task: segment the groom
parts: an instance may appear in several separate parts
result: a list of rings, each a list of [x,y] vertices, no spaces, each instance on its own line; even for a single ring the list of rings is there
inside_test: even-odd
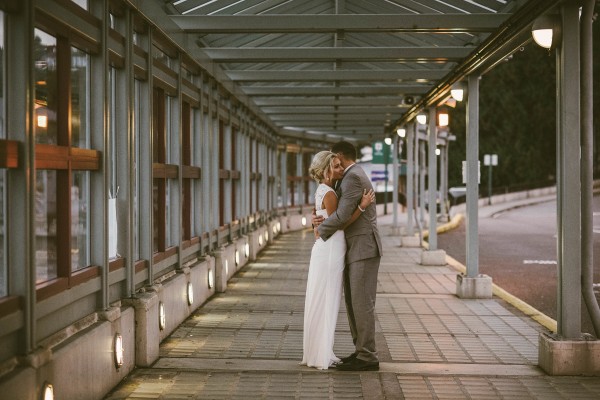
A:
[[[361,216],[344,230],[347,246],[344,274],[344,295],[350,328],[355,348],[355,353],[342,358],[342,362],[335,369],[346,371],[374,371],[380,369],[375,342],[375,306],[378,270],[382,253],[382,248],[377,226],[377,220],[375,202],[362,210]],[[362,168],[355,163],[357,154],[354,144],[342,141],[335,144],[330,150],[338,156],[344,171],[344,175],[336,190],[339,200],[337,210],[325,220],[321,217],[313,216],[313,223],[324,242],[348,221],[360,202],[364,190],[372,188],[371,182]]]

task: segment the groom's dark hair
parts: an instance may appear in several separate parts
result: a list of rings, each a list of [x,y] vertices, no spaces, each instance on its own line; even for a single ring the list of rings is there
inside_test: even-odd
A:
[[[357,156],[357,152],[355,147],[352,143],[345,141],[341,141],[336,143],[332,146],[331,151],[336,154],[341,153],[345,158],[349,160],[356,161]]]

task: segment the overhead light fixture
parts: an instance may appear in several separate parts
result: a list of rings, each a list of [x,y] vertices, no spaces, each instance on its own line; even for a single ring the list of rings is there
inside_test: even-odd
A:
[[[561,23],[558,15],[541,15],[533,22],[532,29],[532,37],[537,44],[542,47],[551,50],[556,48],[560,41],[561,33]]]
[[[448,109],[444,107],[442,107],[437,110],[437,126],[442,127],[447,127],[449,124],[449,116]]]
[[[207,278],[208,288],[211,289],[212,289],[214,285],[214,281],[215,277],[214,274],[214,270],[211,268],[209,268],[207,272]]]
[[[385,144],[388,145],[388,146],[392,144],[392,140],[391,137],[386,137],[384,140]]]
[[[410,96],[404,96],[402,100],[402,103],[405,105],[413,105],[415,100],[414,101],[414,97],[409,95]]]
[[[427,115],[423,113],[421,113],[416,116],[416,118],[417,122],[422,125],[425,125],[427,122]]]
[[[161,331],[165,329],[166,325],[166,318],[164,304],[161,300],[161,302],[159,302],[159,328]]]
[[[42,388],[42,400],[54,400],[53,385],[47,382],[45,382]]]
[[[463,101],[465,92],[464,87],[462,83],[458,82],[453,85],[450,92],[452,98],[456,100],[457,101]]]
[[[117,370],[123,365],[124,359],[123,339],[121,335],[117,332],[114,337],[113,346],[114,344],[114,358],[115,366]]]
[[[396,131],[399,137],[404,138],[406,135],[406,130],[403,128],[398,128],[397,131]]]
[[[441,154],[441,150],[440,149],[436,147],[435,152],[436,156],[439,156]]]
[[[187,301],[190,306],[193,304],[194,298],[193,286],[191,282],[188,282],[187,285]]]

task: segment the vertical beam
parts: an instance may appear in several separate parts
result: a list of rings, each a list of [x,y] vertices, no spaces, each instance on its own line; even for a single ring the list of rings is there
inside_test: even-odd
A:
[[[425,227],[425,219],[424,215],[425,211],[425,193],[426,189],[425,184],[426,169],[425,146],[425,141],[419,140],[419,136],[417,132],[417,144],[419,155],[418,154],[419,176],[419,187],[418,191],[419,205],[419,219],[421,227]]]
[[[437,177],[436,140],[437,135],[436,118],[436,109],[432,106],[429,110],[428,147],[428,167],[429,221],[428,227],[429,233],[429,250],[437,250]]]
[[[133,160],[136,160],[135,143],[135,116],[134,112],[135,106],[135,82],[133,56],[134,52],[133,47],[134,24],[131,9],[127,8],[125,16],[126,20],[126,54],[125,71],[127,107],[126,116],[126,130],[127,134],[126,141],[126,148],[127,156],[124,165],[127,172],[127,179],[122,180],[127,184],[124,192],[126,197],[125,202],[120,203],[125,205],[126,215],[122,220],[126,221],[126,247],[123,253],[126,259],[126,291],[125,296],[130,297],[135,293],[134,250],[134,229],[136,229],[134,214],[134,201],[136,193],[134,182],[136,182],[136,173]]]
[[[558,89],[559,103],[558,148],[558,167],[557,203],[560,208],[557,241],[559,250],[558,267],[558,294],[557,320],[558,334],[565,339],[578,339],[581,335],[581,204],[580,123],[580,64],[579,41],[579,4],[565,3],[562,8],[562,41],[559,53],[559,64],[556,69],[559,73],[559,84]]]
[[[392,158],[392,162],[393,190],[392,197],[393,207],[393,229],[396,230],[398,229],[398,201],[399,179],[398,157],[399,143],[400,143],[399,138],[395,131],[392,132],[393,138],[393,144],[392,148],[393,150]]]
[[[294,203],[298,206],[302,206],[304,203],[304,197],[303,192],[304,186],[303,181],[295,180],[295,184],[296,190],[294,195],[295,195],[298,201]],[[304,175],[302,167],[303,163],[303,152],[302,147],[296,155],[296,177],[303,177]]]
[[[282,151],[280,153],[280,186],[282,206],[284,208],[288,206],[288,201],[287,178],[287,146],[284,144]]]
[[[479,76],[472,74],[468,76],[468,95],[466,120],[467,124],[466,175],[466,186],[467,190],[466,197],[466,253],[467,277],[474,278],[479,274],[478,261],[479,252],[478,239],[478,196],[479,172]]]
[[[415,141],[415,123],[411,123],[406,127],[407,153],[407,191],[406,195],[407,207],[407,217],[406,234],[410,236],[414,235],[413,221],[414,215],[413,216],[414,211],[415,173],[415,149],[414,145]]]
[[[25,240],[7,240],[8,250],[12,259],[20,261],[7,264],[8,294],[23,297],[23,324],[22,335],[19,335],[19,353],[28,354],[36,348],[36,299],[35,226],[35,197],[36,190],[34,116],[35,79],[33,50],[34,36],[34,6],[32,1],[24,1],[17,12],[4,19],[6,47],[5,63],[11,78],[5,82],[6,88],[6,98],[11,100],[5,103],[7,138],[23,142],[23,150],[19,152],[19,167],[6,172],[6,187],[10,188],[10,201],[5,207],[10,218],[6,218],[7,230],[14,237],[21,237]]]

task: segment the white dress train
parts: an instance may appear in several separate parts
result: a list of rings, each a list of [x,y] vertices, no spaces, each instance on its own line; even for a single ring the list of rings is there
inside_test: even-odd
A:
[[[344,232],[340,229],[325,242],[320,237],[314,244],[312,249],[307,282],[304,315],[303,348],[303,358],[301,364],[320,369],[327,369],[333,364],[340,361],[333,352],[334,338],[342,291],[342,284],[346,246]],[[315,202],[317,213],[327,218],[326,210],[322,209],[322,204],[325,194],[334,189],[321,183],[315,193]]]

